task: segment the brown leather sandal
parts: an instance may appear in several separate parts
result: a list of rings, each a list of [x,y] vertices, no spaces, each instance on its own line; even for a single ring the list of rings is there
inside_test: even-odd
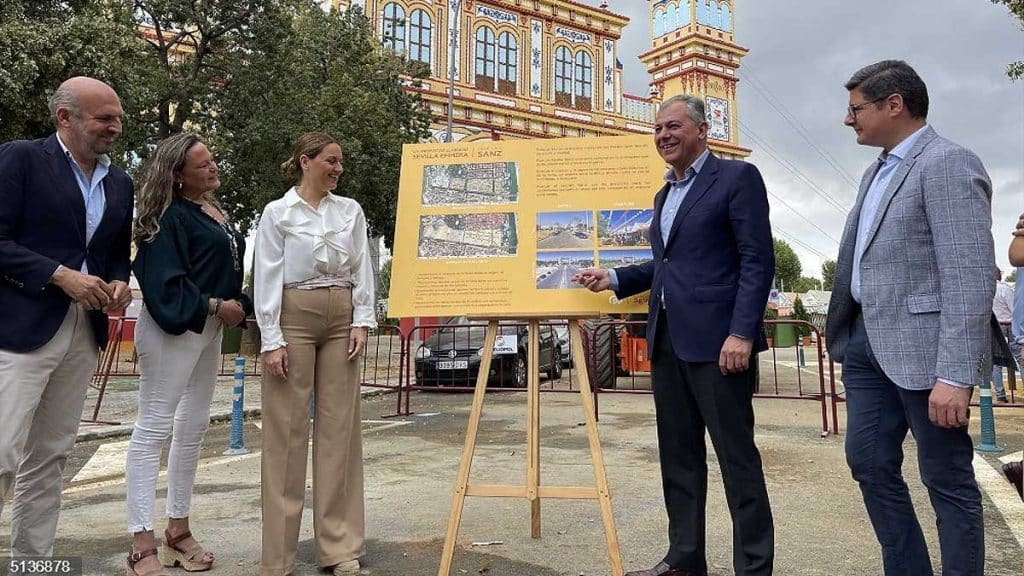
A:
[[[135,565],[140,561],[145,558],[158,555],[157,549],[154,548],[142,551],[134,551],[133,549],[127,557],[125,566],[126,570],[126,576],[169,576],[166,571],[162,567],[158,569],[140,573],[135,570]]]
[[[191,532],[187,531],[179,536],[172,538],[169,533],[165,531],[165,539],[160,549],[159,556],[161,563],[166,567],[175,567],[180,565],[186,572],[197,572],[210,570],[213,564],[213,560],[206,562],[201,561],[207,552],[199,543],[189,549],[185,550],[178,547],[178,543],[192,536]]]

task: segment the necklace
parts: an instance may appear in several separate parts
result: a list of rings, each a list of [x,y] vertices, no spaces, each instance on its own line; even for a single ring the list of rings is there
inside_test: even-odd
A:
[[[222,214],[215,214],[212,207],[205,201],[197,202],[190,200],[198,205],[203,213],[212,219],[221,229],[227,237],[232,257],[233,269],[240,272],[241,266],[238,251],[237,241],[234,234],[232,234],[226,224],[226,219]],[[219,215],[221,218],[216,217]]]

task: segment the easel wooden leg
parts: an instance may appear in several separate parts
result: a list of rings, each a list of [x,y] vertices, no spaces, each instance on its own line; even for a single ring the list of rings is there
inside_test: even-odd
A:
[[[602,450],[599,442],[592,394],[585,361],[576,361],[576,374],[579,381],[579,385],[598,494],[610,562],[613,576],[622,576],[621,554],[615,526]],[[582,335],[578,322],[570,321],[569,326],[574,358],[582,360],[586,358],[582,342]]]
[[[483,406],[498,326],[498,320],[492,320],[488,323],[480,366],[463,450],[448,524],[438,576],[450,576],[451,566],[463,509]]]
[[[541,503],[539,495],[540,475],[540,451],[539,440],[540,418],[539,379],[540,352],[539,339],[540,326],[538,320],[529,320],[528,367],[529,374],[528,378],[527,459],[527,497],[530,503],[531,533],[532,538],[536,539],[541,537],[541,521],[540,517]]]

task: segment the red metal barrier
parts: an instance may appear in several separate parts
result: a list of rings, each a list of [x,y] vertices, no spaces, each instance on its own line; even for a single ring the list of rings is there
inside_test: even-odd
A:
[[[118,356],[125,325],[125,319],[121,317],[110,317],[108,321],[108,343],[105,349],[101,351],[97,359],[97,366],[88,386],[97,392],[96,398],[91,418],[82,418],[83,422],[110,424],[116,424],[116,422],[106,422],[98,419],[99,414],[113,364]]]
[[[775,320],[766,322],[765,331],[774,331],[775,326],[790,325],[799,333],[799,327],[807,327],[814,337],[809,346],[794,346],[791,359],[787,348],[778,348],[773,345],[766,353],[759,355],[759,374],[755,397],[816,401],[821,406],[821,436],[839,432],[835,389],[834,366],[828,361],[828,387],[826,387],[825,356],[820,332],[812,323],[796,320]],[[645,365],[646,358],[628,357],[640,353],[646,355],[646,321],[606,320],[588,327],[586,344],[591,385],[595,392],[595,408],[599,405],[597,398],[604,393],[652,393],[650,373],[633,371],[625,368]],[[770,355],[771,381],[771,392],[765,392],[765,355]],[[818,386],[805,391],[804,373],[816,378]],[[813,349],[817,358],[816,369],[808,368],[806,354]],[[780,374],[787,375],[795,374],[794,381],[780,381]],[[828,405],[832,406],[832,424],[830,430]],[[786,369],[780,372],[780,366]]]

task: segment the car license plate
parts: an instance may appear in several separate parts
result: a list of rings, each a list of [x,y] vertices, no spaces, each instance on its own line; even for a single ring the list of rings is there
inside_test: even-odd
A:
[[[439,370],[451,370],[468,369],[468,360],[455,360],[453,361],[438,361],[435,367]]]

